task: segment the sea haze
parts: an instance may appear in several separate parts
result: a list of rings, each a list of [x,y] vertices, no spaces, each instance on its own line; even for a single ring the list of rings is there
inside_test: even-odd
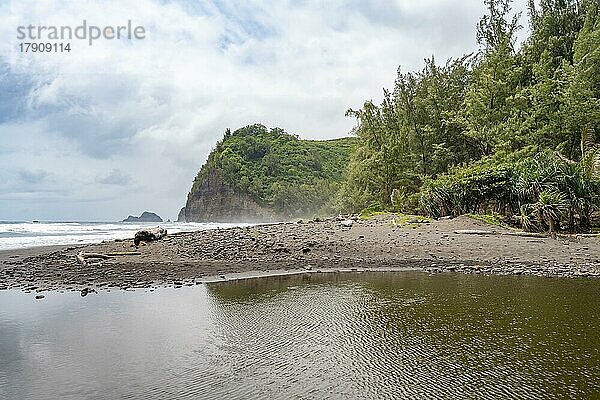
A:
[[[167,229],[169,233],[185,232],[241,226],[246,226],[250,224],[216,223],[134,223],[110,222],[0,222],[0,250],[9,250],[43,246],[96,243],[108,240],[132,238],[138,230],[159,225]]]

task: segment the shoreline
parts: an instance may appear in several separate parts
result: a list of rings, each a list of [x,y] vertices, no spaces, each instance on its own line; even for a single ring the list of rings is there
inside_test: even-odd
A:
[[[196,284],[204,284],[234,282],[265,278],[295,276],[307,274],[335,274],[358,273],[377,273],[410,272],[423,272],[423,270],[418,268],[402,267],[377,267],[373,268],[320,268],[315,270],[299,269],[260,271],[261,270],[229,273],[231,274],[208,276]]]
[[[31,292],[59,290],[152,288],[162,286],[178,286],[234,280],[317,272],[390,271],[420,270],[429,273],[451,272],[494,275],[532,275],[552,277],[600,277],[600,240],[596,237],[560,238],[517,236],[512,231],[465,217],[435,221],[405,221],[390,215],[380,215],[367,220],[355,219],[349,227],[334,218],[298,223],[281,223],[177,233],[136,248],[130,240],[105,242],[91,245],[64,245],[0,251],[0,289],[19,289]],[[80,264],[76,257],[80,251],[104,254],[121,253],[126,255]]]

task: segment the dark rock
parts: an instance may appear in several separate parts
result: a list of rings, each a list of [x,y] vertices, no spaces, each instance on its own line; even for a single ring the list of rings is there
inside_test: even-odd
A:
[[[186,222],[186,214],[185,216],[186,211],[186,207],[182,207],[179,212],[178,215],[176,223],[177,222]]]
[[[80,291],[81,297],[84,297],[91,293],[97,293],[97,291],[95,289],[91,288],[85,288]]]
[[[139,217],[131,216],[131,215],[126,218],[121,222],[163,222],[163,219],[155,213],[151,212],[144,211]]]
[[[195,191],[189,193],[185,208],[184,215],[186,222],[237,222],[241,221],[250,222],[271,222],[288,219],[287,216],[280,215],[274,211],[265,206],[260,204],[247,193],[243,193],[237,190],[222,179],[220,171],[212,170],[201,183]]]

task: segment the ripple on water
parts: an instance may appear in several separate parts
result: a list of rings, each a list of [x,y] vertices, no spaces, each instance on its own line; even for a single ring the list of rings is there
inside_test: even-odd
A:
[[[13,398],[208,398],[346,398],[351,399],[440,398],[584,398],[600,390],[598,314],[600,282],[593,280],[548,279],[529,277],[493,277],[405,273],[280,277],[178,289],[162,289],[152,293],[103,293],[83,299],[77,296],[49,294],[43,302],[24,301],[25,295],[0,291],[0,331],[0,356],[9,361],[0,366],[0,397]]]

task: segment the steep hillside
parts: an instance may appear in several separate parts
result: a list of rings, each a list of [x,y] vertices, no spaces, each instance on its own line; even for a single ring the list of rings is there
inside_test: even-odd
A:
[[[239,129],[232,133],[228,130],[212,152],[196,177],[188,197],[185,209],[185,219],[189,222],[267,221],[284,220],[297,217],[310,217],[328,210],[331,201],[337,192],[352,148],[356,139],[349,138],[321,141],[301,140],[279,128],[268,129],[262,125],[256,124]]]

